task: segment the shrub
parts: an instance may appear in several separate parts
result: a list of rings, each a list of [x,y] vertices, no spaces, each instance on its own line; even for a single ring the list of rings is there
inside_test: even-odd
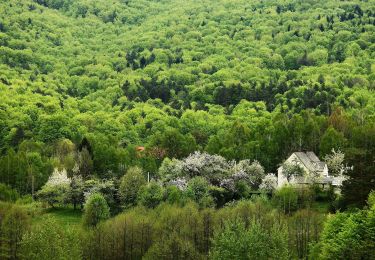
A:
[[[121,181],[119,191],[121,198],[122,202],[127,206],[131,206],[136,204],[138,192],[139,192],[140,188],[146,184],[146,181],[143,175],[142,169],[138,167],[131,167],[122,178]]]
[[[188,186],[186,192],[188,197],[198,203],[200,207],[210,207],[214,205],[214,201],[212,197],[209,193],[209,184],[204,177],[194,177],[189,181]]]
[[[35,227],[23,236],[21,248],[23,258],[31,260],[46,259],[80,259],[81,257],[80,239],[76,231],[68,227],[64,228],[52,218],[48,218]]]
[[[110,210],[108,205],[105,199],[102,194],[98,193],[93,193],[88,199],[88,200],[85,205],[84,209],[83,220],[83,224],[88,227],[96,227],[99,222],[108,218],[109,218],[110,214]]]
[[[285,186],[275,192],[273,197],[273,201],[275,205],[285,213],[286,213],[290,214],[291,212],[296,210],[298,205],[298,195],[294,187],[289,186]]]
[[[254,221],[251,222],[250,226],[246,230],[245,225],[242,221],[236,219],[231,221],[226,222],[223,230],[215,234],[213,241],[213,246],[210,253],[211,259],[219,260],[222,259],[241,259],[245,260],[252,259],[288,259],[288,238],[285,229],[281,226],[273,226],[268,230]]]
[[[138,199],[138,200],[140,204],[149,208],[153,208],[157,206],[158,204],[164,200],[164,189],[159,184],[154,181],[153,181],[148,184],[148,185],[144,186],[139,190]]]
[[[20,256],[20,251],[19,249],[21,244],[21,240],[24,233],[28,230],[30,226],[31,218],[23,208],[19,206],[14,205],[5,213],[4,218],[1,223],[1,227],[0,232],[2,235],[2,245],[0,249],[0,256],[4,259],[18,259]]]
[[[4,184],[0,183],[0,201],[16,201],[19,197],[19,195],[17,191]]]
[[[168,203],[183,206],[187,202],[187,198],[185,192],[184,192],[177,187],[173,185],[166,187],[166,199]]]

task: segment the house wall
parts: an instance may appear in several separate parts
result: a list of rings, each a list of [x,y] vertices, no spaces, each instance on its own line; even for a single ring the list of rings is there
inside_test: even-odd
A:
[[[283,163],[296,163],[303,168],[307,176],[309,173],[309,171],[299,159],[294,153]],[[285,185],[288,184],[288,180],[287,179],[283,173],[283,169],[281,165],[278,169],[278,183],[277,187],[280,188]],[[293,177],[292,177],[289,183],[291,184],[295,184],[296,182],[295,178]]]

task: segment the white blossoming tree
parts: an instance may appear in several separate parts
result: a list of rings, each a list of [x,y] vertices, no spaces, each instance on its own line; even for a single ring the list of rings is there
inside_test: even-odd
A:
[[[335,151],[335,149],[332,149],[331,153],[326,155],[324,159],[327,164],[329,171],[330,175],[335,176],[339,176],[345,174],[348,168],[348,167],[345,166],[344,162],[345,158],[345,154],[339,150]]]
[[[190,178],[201,176],[205,178],[210,183],[214,185],[219,185],[221,180],[229,175],[229,171],[231,166],[224,157],[217,155],[211,155],[207,153],[196,152],[186,157],[182,162],[182,172]]]
[[[158,171],[158,174],[160,179],[165,182],[173,181],[178,179],[183,176],[182,175],[182,161],[172,158],[174,159],[165,158],[162,163]]]
[[[268,173],[270,174],[265,175],[263,179],[262,178],[262,182],[259,186],[259,189],[264,192],[271,192],[275,190],[277,186],[277,178],[274,174]]]
[[[233,168],[234,172],[233,177],[235,181],[244,180],[250,188],[254,190],[257,190],[262,182],[262,180],[265,176],[265,172],[263,167],[258,161],[242,160]]]
[[[71,180],[72,179],[68,178],[67,173],[65,169],[61,170],[61,171],[56,168],[55,169],[53,173],[49,178],[47,182],[37,194],[38,198],[42,201],[48,203],[52,208],[53,206],[54,208],[55,204],[60,204],[64,202],[65,198],[65,196],[70,187]]]

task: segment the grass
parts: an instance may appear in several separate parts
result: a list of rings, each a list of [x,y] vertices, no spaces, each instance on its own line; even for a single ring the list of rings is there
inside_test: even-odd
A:
[[[78,228],[81,224],[82,211],[77,209],[78,210],[74,210],[73,208],[67,207],[69,208],[50,208],[42,211],[42,213],[34,218],[33,220],[33,224],[37,224],[41,222],[47,217],[51,217],[55,219],[58,223],[64,226],[76,227]]]
[[[314,201],[312,205],[312,209],[320,213],[328,213],[329,211],[329,209],[330,203],[326,201]]]

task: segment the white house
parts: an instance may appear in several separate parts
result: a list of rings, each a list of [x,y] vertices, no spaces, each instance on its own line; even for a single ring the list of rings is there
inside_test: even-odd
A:
[[[314,183],[320,184],[324,187],[326,185],[341,186],[344,177],[340,176],[338,177],[330,176],[328,170],[327,163],[323,162],[316,156],[314,152],[310,151],[306,152],[294,152],[278,169],[278,188],[279,188],[287,184],[300,185],[306,185]],[[302,168],[304,172],[302,176],[291,176],[289,181],[283,172],[283,168],[285,163],[290,164],[297,164]]]

